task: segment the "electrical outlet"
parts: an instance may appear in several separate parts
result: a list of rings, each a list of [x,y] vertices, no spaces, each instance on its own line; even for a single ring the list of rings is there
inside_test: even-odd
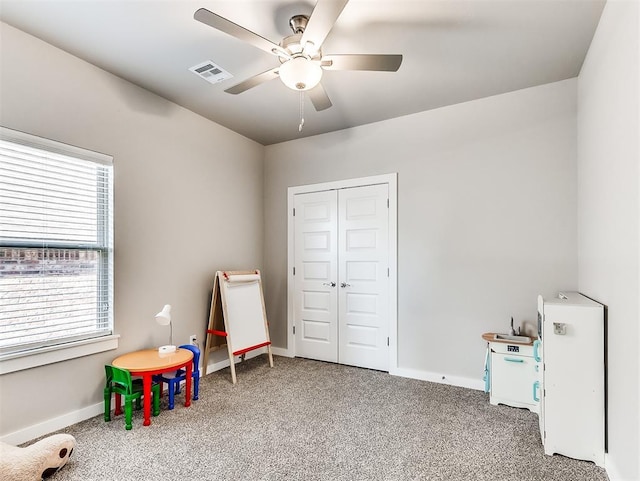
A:
[[[196,345],[197,341],[197,337],[194,333],[193,335],[189,336],[189,343],[193,345]]]

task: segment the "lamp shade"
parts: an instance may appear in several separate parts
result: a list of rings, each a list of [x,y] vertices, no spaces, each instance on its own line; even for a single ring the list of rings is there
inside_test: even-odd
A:
[[[169,325],[171,322],[171,305],[166,304],[160,312],[155,315],[156,322],[161,325]]]
[[[296,57],[283,63],[279,70],[279,75],[283,83],[288,87],[294,90],[308,90],[313,88],[320,82],[322,75],[322,68],[317,64],[304,57]]]

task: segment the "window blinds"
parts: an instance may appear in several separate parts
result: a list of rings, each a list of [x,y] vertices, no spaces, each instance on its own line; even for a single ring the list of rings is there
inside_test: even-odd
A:
[[[111,157],[3,128],[0,132],[0,355],[111,334],[113,325],[112,306],[113,291],[112,164]]]

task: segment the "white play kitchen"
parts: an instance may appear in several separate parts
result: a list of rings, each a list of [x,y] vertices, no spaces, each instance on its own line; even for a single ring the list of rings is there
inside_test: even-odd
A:
[[[604,306],[577,292],[565,292],[552,299],[538,298],[538,317],[537,338],[515,335],[512,327],[510,334],[486,333],[482,335],[488,346],[485,364],[485,390],[490,393],[490,403],[529,409],[539,415],[540,432],[545,454],[559,454],[578,459],[590,461],[603,467],[606,441],[605,335]]]
[[[485,333],[482,337],[488,342],[489,350],[489,363],[490,369],[488,378],[490,398],[490,403],[494,405],[502,404],[510,406],[528,409],[534,413],[539,413],[539,395],[536,391],[539,385],[538,365],[534,357],[533,341],[530,337],[491,333]]]

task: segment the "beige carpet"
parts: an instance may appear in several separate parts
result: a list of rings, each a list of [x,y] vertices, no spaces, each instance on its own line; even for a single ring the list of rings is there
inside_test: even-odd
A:
[[[75,435],[78,445],[69,463],[51,479],[55,481],[150,480],[389,480],[593,481],[608,480],[605,472],[591,463],[558,456],[545,456],[540,441],[536,415],[526,410],[489,404],[487,393],[391,376],[385,373],[301,359],[275,358],[275,368],[269,368],[265,355],[238,365],[238,385],[232,386],[228,368],[201,379],[199,400],[185,409],[183,395],[178,395],[174,411],[166,410],[167,401],[163,398],[163,409],[149,427],[142,427],[142,411],[134,411],[133,430],[125,431],[122,416],[107,423],[99,416],[72,426],[62,431]]]

